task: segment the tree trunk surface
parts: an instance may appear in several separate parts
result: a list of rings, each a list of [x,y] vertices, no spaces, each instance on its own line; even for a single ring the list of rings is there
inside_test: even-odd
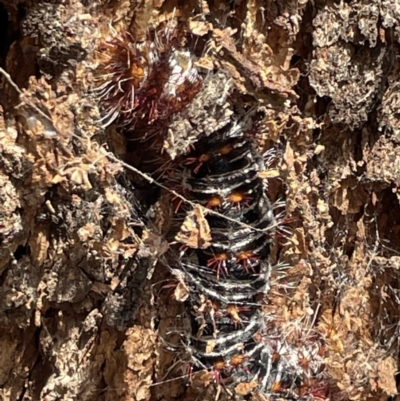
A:
[[[400,275],[400,63],[400,2],[396,0],[213,0],[88,0],[4,0],[0,2],[0,275],[0,399],[5,400],[162,400],[267,399],[255,391],[226,392],[223,383],[204,382],[204,391],[185,378],[184,356],[170,346],[168,333],[179,330],[185,310],[167,266],[171,240],[167,235],[174,221],[176,183],[167,178],[201,135],[182,128],[187,122],[179,105],[163,126],[156,106],[144,117],[132,111],[133,129],[119,123],[129,114],[111,118],[115,99],[107,103],[98,91],[109,74],[116,74],[116,61],[123,53],[113,53],[109,37],[119,37],[123,47],[152,42],[161,48],[169,24],[175,20],[180,46],[195,56],[204,89],[182,92],[190,98],[185,110],[204,132],[217,130],[219,121],[252,112],[258,122],[249,130],[261,150],[274,148],[274,165],[265,172],[272,202],[285,201],[283,223],[270,255],[273,263],[285,263],[286,292],[271,287],[266,312],[279,322],[298,322],[306,342],[311,331],[323,339],[324,381],[329,383],[329,392],[322,394],[315,383],[311,398],[339,400],[384,400],[396,397],[399,367]],[[132,95],[146,104],[158,85]],[[132,58],[129,72],[142,80],[144,70]]]

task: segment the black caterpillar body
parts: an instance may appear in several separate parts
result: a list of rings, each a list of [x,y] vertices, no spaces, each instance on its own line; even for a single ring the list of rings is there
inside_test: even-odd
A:
[[[245,135],[242,123],[232,122],[211,136],[199,140],[194,151],[187,156],[183,175],[185,192],[190,200],[215,211],[220,214],[207,213],[206,217],[211,233],[211,246],[204,249],[186,248],[177,269],[171,269],[189,289],[187,301],[191,320],[191,332],[185,336],[185,348],[194,371],[205,370],[212,373],[215,382],[225,388],[234,387],[240,383],[254,383],[258,390],[272,399],[280,398],[301,399],[325,398],[325,392],[320,395],[314,385],[316,376],[320,373],[321,359],[317,354],[321,344],[317,341],[293,347],[286,341],[286,334],[273,318],[269,319],[262,310],[270,285],[270,278],[273,268],[269,261],[270,248],[275,234],[276,222],[271,204],[266,193],[266,185],[259,173],[265,169],[263,158],[257,150],[253,139]],[[301,361],[308,358],[313,361],[303,369]]]
[[[195,151],[188,156],[187,163],[191,165],[186,171],[185,185],[191,200],[218,211],[230,220],[209,213],[206,218],[211,230],[212,244],[209,248],[186,251],[181,266],[187,284],[190,288],[189,304],[193,314],[192,325],[192,332],[188,340],[192,363],[198,369],[212,370],[217,380],[234,383],[268,376],[265,368],[268,364],[261,363],[263,358],[263,343],[258,343],[252,338],[260,331],[261,313],[261,301],[268,288],[268,280],[270,273],[268,258],[271,240],[274,233],[275,221],[270,202],[265,192],[265,185],[259,175],[263,162],[250,139],[245,137],[241,125],[236,123],[232,123],[215,134],[198,142]]]
[[[193,361],[196,366],[203,369],[212,369],[224,362],[223,374],[233,380],[236,373],[241,375],[250,370],[248,366],[259,348],[252,338],[259,330],[260,314],[260,296],[267,290],[269,271],[269,264],[267,260],[274,224],[274,218],[270,203],[265,193],[264,183],[257,175],[262,162],[252,143],[243,136],[242,127],[238,124],[232,124],[212,137],[199,142],[195,153],[188,157],[204,164],[195,166],[189,171],[185,183],[190,194],[191,199],[206,206],[214,202],[214,208],[224,215],[244,224],[242,225],[212,214],[206,217],[211,230],[212,240],[212,247],[187,252],[182,264],[191,288],[190,302],[192,310],[197,311],[192,323],[193,331],[190,340]],[[232,358],[240,361],[245,354],[247,360],[242,361],[239,366],[231,362]],[[209,309],[204,308],[204,297],[211,301]]]

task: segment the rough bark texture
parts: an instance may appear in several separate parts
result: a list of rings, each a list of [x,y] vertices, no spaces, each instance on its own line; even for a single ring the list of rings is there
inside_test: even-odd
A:
[[[288,0],[208,1],[4,0],[0,2],[1,115],[0,120],[0,392],[2,400],[169,400],[194,399],[184,380],[171,380],[168,369],[176,360],[164,348],[161,334],[176,324],[183,307],[163,292],[169,274],[157,260],[167,247],[163,235],[163,224],[154,209],[171,209],[153,185],[118,162],[117,157],[131,165],[142,167],[137,151],[115,127],[101,128],[100,106],[91,91],[95,85],[99,54],[95,53],[111,26],[124,27],[134,33],[136,40],[146,36],[146,27],[173,16],[186,25],[188,35],[203,40],[206,34],[211,56],[199,60],[216,64],[231,77],[237,92],[264,114],[259,128],[260,144],[270,141],[282,150],[277,171],[284,194],[291,232],[279,248],[279,259],[293,266],[289,275],[301,275],[301,285],[288,297],[277,297],[281,315],[307,317],[309,308],[318,309],[318,318],[312,323],[326,340],[326,368],[337,399],[384,400],[397,394],[396,373],[399,369],[400,241],[400,88],[398,83],[400,47],[400,3],[395,0]],[[182,149],[179,140],[168,152],[174,157]],[[159,149],[146,150],[149,159],[158,159]],[[195,139],[183,138],[185,147]]]

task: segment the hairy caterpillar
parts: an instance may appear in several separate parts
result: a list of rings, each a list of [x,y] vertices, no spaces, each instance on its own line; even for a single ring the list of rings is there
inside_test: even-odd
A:
[[[216,132],[199,140],[192,152],[187,155],[183,164],[183,186],[185,193],[190,200],[219,214],[208,213],[205,218],[210,228],[211,238],[209,246],[196,248],[186,247],[181,258],[171,271],[189,289],[184,299],[188,306],[192,330],[184,336],[184,346],[189,364],[194,371],[208,371],[217,385],[227,389],[234,388],[241,383],[253,383],[258,392],[272,399],[280,398],[299,399],[326,398],[328,393],[327,385],[323,376],[323,343],[319,337],[310,331],[305,342],[300,339],[306,335],[294,325],[284,324],[265,314],[263,307],[267,300],[275,267],[269,263],[270,246],[274,239],[277,224],[267,195],[265,181],[261,178],[264,167],[264,160],[257,150],[253,139],[245,133],[245,124],[239,121],[233,121]]]
[[[257,392],[270,399],[327,399],[329,388],[323,368],[324,349],[323,339],[306,324],[295,319],[285,318],[267,308],[270,293],[279,285],[276,276],[285,277],[286,271],[280,266],[272,266],[269,260],[270,247],[275,239],[277,224],[262,176],[265,168],[265,160],[257,150],[254,138],[248,134],[249,123],[224,102],[234,93],[229,74],[222,70],[209,74],[203,79],[194,66],[191,53],[181,47],[177,32],[170,24],[160,26],[150,31],[146,40],[138,44],[127,31],[115,31],[99,49],[100,69],[95,93],[102,106],[104,127],[114,123],[126,133],[135,132],[136,137],[149,136],[153,129],[162,137],[168,127],[175,136],[167,151],[176,162],[170,170],[176,169],[174,176],[165,178],[166,182],[177,186],[192,204],[199,204],[209,210],[204,218],[210,232],[210,239],[197,247],[184,241],[175,250],[177,256],[175,263],[169,265],[172,272],[185,290],[175,298],[186,302],[191,329],[181,337],[186,360],[193,373],[207,371],[217,386],[233,393],[240,384],[248,383],[252,393]],[[184,204],[172,207],[183,217],[191,210]],[[188,154],[181,156],[189,145],[193,148]],[[207,95],[199,96],[203,86]],[[221,91],[214,90],[222,82]]]

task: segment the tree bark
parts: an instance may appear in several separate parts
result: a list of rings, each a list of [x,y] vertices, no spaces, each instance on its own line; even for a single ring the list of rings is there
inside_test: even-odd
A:
[[[398,190],[400,183],[400,107],[399,84],[400,2],[385,0],[358,1],[310,0],[185,1],[85,0],[3,0],[0,4],[1,115],[0,120],[0,356],[0,392],[2,400],[189,400],[195,397],[185,380],[172,379],[169,368],[181,357],[167,351],[163,335],[178,322],[184,306],[165,293],[171,278],[162,262],[169,246],[164,237],[174,206],[149,178],[155,170],[147,160],[180,156],[198,138],[184,135],[161,156],[160,149],[135,142],[114,125],[101,127],[102,102],[92,93],[97,81],[101,47],[112,28],[128,30],[137,41],[145,40],[149,27],[170,19],[179,19],[186,36],[185,48],[196,54],[203,69],[219,70],[218,80],[228,91],[224,119],[236,113],[229,99],[235,98],[235,108],[255,107],[262,116],[255,135],[261,148],[273,144],[278,153],[278,166],[269,174],[279,183],[269,191],[284,195],[288,231],[273,256],[291,266],[287,277],[301,275],[300,285],[283,300],[282,310],[305,316],[311,308],[318,316],[309,326],[326,339],[325,368],[334,399],[385,399],[397,395],[398,345],[400,310],[400,208]],[[205,121],[221,92],[217,91],[198,106],[208,112],[198,120]],[[174,121],[176,132],[184,132],[180,122]],[[215,399],[206,390],[199,399]],[[161,148],[171,138],[161,137]],[[159,182],[168,187],[168,179]]]

